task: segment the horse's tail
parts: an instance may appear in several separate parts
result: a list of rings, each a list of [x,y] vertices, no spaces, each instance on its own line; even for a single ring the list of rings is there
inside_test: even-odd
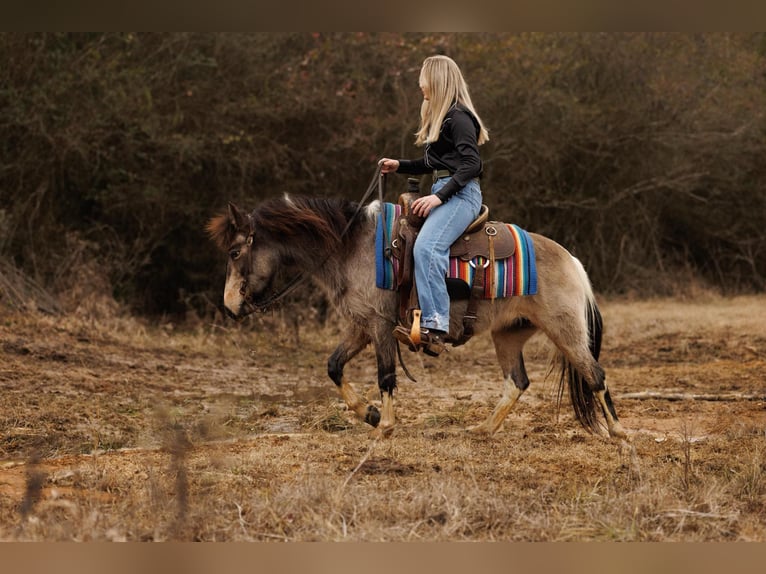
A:
[[[560,374],[558,392],[558,405],[560,406],[564,390],[564,385],[568,387],[569,395],[576,419],[581,423],[584,428],[591,432],[597,433],[602,424],[596,412],[597,399],[582,372],[583,366],[576,367],[564,354],[559,354]],[[584,295],[583,319],[587,327],[587,346],[594,360],[591,375],[595,378],[603,380],[603,370],[597,362],[601,351],[603,328],[603,320],[594,295],[590,281],[580,261],[572,257],[574,263],[577,270],[577,281]]]

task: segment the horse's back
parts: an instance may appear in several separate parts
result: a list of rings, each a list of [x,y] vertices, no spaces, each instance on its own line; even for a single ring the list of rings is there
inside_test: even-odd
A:
[[[534,246],[540,285],[547,283],[562,283],[566,284],[581,283],[582,279],[580,271],[582,265],[577,258],[570,253],[566,248],[552,239],[540,234],[529,232]]]
[[[535,295],[509,298],[505,303],[505,313],[496,314],[495,328],[508,321],[515,321],[520,317],[540,320],[543,316],[547,317],[544,322],[559,313],[565,313],[564,309],[570,310],[581,309],[585,302],[593,298],[592,288],[582,265],[568,250],[554,240],[538,233],[528,232],[534,247],[537,276],[537,291]]]

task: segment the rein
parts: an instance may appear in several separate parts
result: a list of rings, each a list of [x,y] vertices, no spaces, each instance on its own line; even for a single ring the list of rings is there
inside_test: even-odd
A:
[[[329,253],[326,257],[321,260],[309,271],[304,270],[290,280],[279,290],[271,294],[263,301],[255,303],[246,299],[246,303],[250,306],[250,310],[240,316],[243,318],[255,312],[266,312],[271,306],[280,301],[308,279],[312,273],[323,266],[334,253]],[[363,208],[365,203],[377,188],[379,198],[382,203],[385,192],[385,174],[381,173],[381,168],[379,164],[374,175],[366,191],[358,205],[356,210],[347,223],[340,236],[340,240],[344,238],[354,223],[357,219]],[[246,291],[247,284],[244,280],[240,287],[240,293],[244,295]]]

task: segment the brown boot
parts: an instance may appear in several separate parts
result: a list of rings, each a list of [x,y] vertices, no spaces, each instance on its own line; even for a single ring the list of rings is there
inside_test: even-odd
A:
[[[421,344],[424,353],[430,356],[435,357],[439,356],[446,348],[443,338],[446,334],[436,331],[431,331],[421,328]]]

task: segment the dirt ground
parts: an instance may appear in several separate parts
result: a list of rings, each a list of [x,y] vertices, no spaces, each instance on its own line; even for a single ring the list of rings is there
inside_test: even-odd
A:
[[[340,326],[288,328],[281,314],[258,318],[242,325],[230,323],[151,327],[134,320],[0,313],[0,540],[766,540],[766,296],[723,298],[703,295],[693,300],[601,301],[605,330],[601,359],[620,419],[631,435],[630,445],[588,434],[574,422],[566,400],[557,414],[553,378],[546,380],[549,349],[543,337],[531,340],[524,355],[532,384],[497,435],[488,439],[471,437],[463,429],[486,418],[502,391],[501,375],[486,335],[435,360],[406,352],[404,358],[418,382],[410,382],[399,370],[396,431],[391,439],[376,442],[346,411],[326,373],[326,360],[338,340]],[[348,379],[373,402],[377,401],[373,353],[366,350],[347,367]]]

